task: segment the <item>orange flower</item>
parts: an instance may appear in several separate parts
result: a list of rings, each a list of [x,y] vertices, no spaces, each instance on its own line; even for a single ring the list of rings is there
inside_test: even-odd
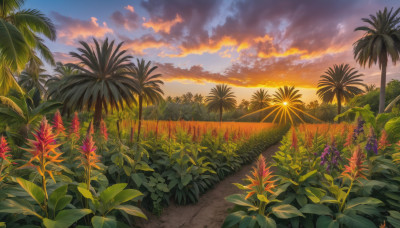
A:
[[[387,138],[388,138],[387,134],[385,130],[382,130],[381,137],[378,143],[378,149],[384,150],[387,147],[392,145],[390,144],[389,143],[389,142]]]
[[[91,134],[87,134],[83,142],[80,152],[82,156],[79,158],[81,162],[82,163],[78,166],[84,166],[86,170],[87,169],[93,167],[99,169],[99,166],[95,165],[100,161],[100,156],[96,154],[96,150],[97,148]]]
[[[362,172],[366,170],[366,166],[363,164],[365,161],[365,155],[362,151],[360,147],[361,146],[357,146],[354,151],[352,156],[349,160],[349,165],[345,165],[345,170],[340,174],[344,177],[347,177],[353,180],[357,179],[358,178],[362,178],[366,179],[366,178]]]
[[[344,145],[346,147],[348,147],[352,145],[353,141],[353,132],[349,129],[346,139],[346,141]]]
[[[291,148],[294,148],[296,151],[298,148],[298,141],[295,129],[293,127],[292,130],[292,141]]]
[[[58,109],[54,115],[53,122],[53,124],[55,131],[56,134],[63,134],[65,130],[65,128],[63,124],[62,118],[60,113]]]
[[[80,137],[79,131],[80,129],[80,124],[77,112],[76,113],[75,111],[74,116],[71,123],[70,135],[72,135],[77,139],[81,138]]]
[[[41,121],[39,128],[33,135],[35,139],[34,140],[28,139],[28,143],[29,148],[24,149],[32,155],[31,159],[29,161],[26,166],[35,167],[41,176],[45,179],[46,172],[55,182],[52,171],[47,170],[47,166],[51,164],[59,163],[63,161],[60,157],[63,153],[55,151],[61,144],[55,144],[56,140],[56,135],[52,131],[52,127],[48,123],[45,117]]]
[[[106,124],[104,120],[102,119],[101,118],[100,125],[100,132],[101,136],[105,139],[106,142],[108,140],[108,136]]]
[[[274,192],[272,191],[275,186],[275,180],[271,180],[271,178],[275,176],[273,176],[271,170],[270,172],[270,167],[266,167],[266,164],[265,159],[261,154],[257,162],[257,166],[253,168],[252,177],[248,176],[247,175],[247,179],[252,183],[244,187],[249,190],[250,190],[245,198],[247,199],[253,195],[256,194],[263,194],[264,192],[268,192],[272,194],[274,194]]]

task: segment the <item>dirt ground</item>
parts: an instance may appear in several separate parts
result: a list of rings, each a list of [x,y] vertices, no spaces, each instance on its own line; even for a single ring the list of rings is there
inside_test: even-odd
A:
[[[159,218],[153,215],[148,215],[149,220],[140,224],[140,227],[147,228],[217,228],[222,226],[224,220],[228,213],[229,208],[233,207],[233,204],[225,201],[225,197],[236,193],[240,193],[240,190],[231,183],[241,183],[247,174],[248,175],[255,163],[252,164],[243,166],[240,171],[232,175],[215,185],[215,187],[201,196],[198,203],[193,205],[180,206],[173,203],[171,203],[169,207],[165,209]],[[267,161],[278,149],[279,145],[277,144],[272,146],[263,153]]]

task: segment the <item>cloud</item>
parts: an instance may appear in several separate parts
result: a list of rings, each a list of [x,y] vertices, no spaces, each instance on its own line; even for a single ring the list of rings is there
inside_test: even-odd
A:
[[[119,27],[122,27],[129,31],[135,30],[139,28],[140,26],[140,17],[135,11],[133,6],[129,5],[128,5],[123,8],[128,12],[115,11],[111,16],[112,21]]]
[[[130,50],[132,54],[141,55],[145,55],[145,50],[150,49],[159,49],[163,47],[168,47],[169,45],[170,44],[166,42],[161,39],[156,39],[154,36],[150,35],[145,35],[135,39],[131,39],[125,36],[120,35],[119,38],[124,41],[124,48],[126,48]]]
[[[156,32],[163,32],[169,34],[172,27],[177,24],[180,23],[184,22],[183,21],[182,17],[178,14],[176,14],[176,16],[173,20],[167,21],[161,20],[163,19],[152,20],[145,22],[142,25],[147,28],[151,28]]]
[[[66,63],[77,63],[80,61],[75,58],[71,57],[69,54],[60,52],[53,52],[54,60],[55,58],[56,62],[61,62],[65,64]]]
[[[113,33],[113,30],[104,22],[100,25],[97,18],[91,16],[90,20],[83,20],[70,17],[62,15],[56,12],[52,12],[52,17],[58,22],[57,27],[57,33],[58,39],[65,43],[69,45],[73,45],[76,40],[85,39],[92,37],[101,38],[105,36],[106,34]]]

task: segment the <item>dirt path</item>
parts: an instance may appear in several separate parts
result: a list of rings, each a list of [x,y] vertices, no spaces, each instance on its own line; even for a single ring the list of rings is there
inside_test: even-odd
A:
[[[231,183],[241,183],[245,176],[249,174],[250,171],[255,164],[252,164],[243,166],[238,172],[232,175],[215,185],[215,187],[201,196],[198,203],[193,205],[180,206],[172,203],[169,207],[164,210],[161,217],[158,218],[150,214],[148,222],[144,223],[141,227],[146,228],[187,228],[185,227],[194,228],[217,228],[221,226],[228,213],[227,209],[232,207],[234,205],[224,200],[225,197],[236,193],[240,193],[240,190]],[[277,144],[272,146],[263,153],[267,160],[278,150],[279,144]]]

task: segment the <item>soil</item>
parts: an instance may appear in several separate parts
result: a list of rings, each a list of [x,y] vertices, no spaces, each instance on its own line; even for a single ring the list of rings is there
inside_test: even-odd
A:
[[[241,191],[231,183],[242,183],[244,178],[248,175],[255,163],[253,163],[242,167],[238,172],[226,178],[217,184],[211,189],[201,196],[197,204],[187,205],[183,206],[177,205],[172,202],[169,207],[165,209],[160,217],[150,214],[148,214],[148,221],[145,222],[141,221],[140,227],[145,228],[187,228],[185,227],[194,228],[216,228],[221,227],[225,218],[228,214],[228,209],[233,207],[232,203],[227,202],[224,198],[232,194],[241,193]],[[263,154],[267,161],[278,150],[279,144],[276,144],[267,149]]]

